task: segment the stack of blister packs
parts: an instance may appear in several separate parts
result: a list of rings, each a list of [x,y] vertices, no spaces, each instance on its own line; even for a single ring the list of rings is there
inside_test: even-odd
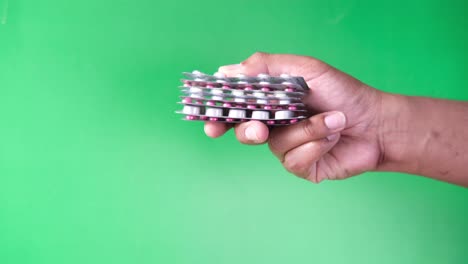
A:
[[[304,118],[305,110],[302,98],[309,89],[307,85],[302,77],[294,77],[283,74],[279,77],[274,77],[264,74],[260,74],[256,77],[250,77],[242,75],[238,75],[235,77],[227,77],[221,73],[216,73],[213,75],[208,75],[194,70],[192,73],[183,73],[186,78],[182,80],[183,84],[181,87],[183,110],[176,112],[185,115],[185,120],[195,120],[219,122],[236,123],[252,120],[257,120],[265,123],[268,125],[286,125],[295,123]]]

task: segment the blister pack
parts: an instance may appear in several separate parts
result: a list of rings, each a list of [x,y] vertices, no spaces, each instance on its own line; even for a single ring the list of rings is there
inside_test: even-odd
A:
[[[270,125],[284,125],[293,124],[305,118],[306,111],[302,99],[309,90],[308,86],[302,77],[296,77],[283,74],[279,76],[270,76],[266,74],[260,74],[256,77],[241,75],[234,77],[227,77],[223,74],[218,72],[213,75],[209,75],[198,71],[182,73],[186,77],[182,80],[180,102],[183,106],[182,110],[175,112],[184,115],[184,120],[194,120],[233,123],[238,123],[253,120],[257,120]]]

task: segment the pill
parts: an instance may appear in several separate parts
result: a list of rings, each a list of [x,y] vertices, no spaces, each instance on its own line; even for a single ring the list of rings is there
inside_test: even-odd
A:
[[[197,119],[196,116],[187,115],[185,118],[188,120],[196,120]]]
[[[237,96],[244,96],[244,91],[242,90],[233,90],[232,93],[232,95]]]
[[[270,110],[273,109],[271,105],[265,105],[263,108],[266,110]]]
[[[200,107],[196,106],[192,106],[186,105],[183,108],[183,112],[184,114],[193,115],[199,115],[200,113]]]
[[[287,94],[284,92],[276,92],[275,95],[277,98],[282,98],[287,97]]]
[[[269,112],[267,111],[253,111],[252,114],[252,118],[255,119],[263,120],[265,119],[269,119]]]
[[[190,98],[184,98],[182,101],[182,103],[187,104],[192,103],[192,99]]]
[[[297,110],[297,107],[293,105],[288,107],[289,110],[294,110],[292,111]]]
[[[220,108],[216,108],[208,107],[207,106],[205,115],[211,117],[221,117],[222,115],[222,109]]]
[[[271,120],[268,120],[267,123],[269,125],[271,125],[275,124],[275,121]]]
[[[202,88],[196,87],[191,87],[189,90],[190,93],[200,93],[204,90]]]
[[[254,91],[253,96],[258,97],[265,97],[265,93],[259,92],[255,92]]]
[[[224,73],[219,72],[215,72],[214,74],[214,78],[215,77],[219,79],[223,79],[227,77],[226,76]]]
[[[239,79],[245,79],[246,77],[246,75],[240,73],[235,76]]]
[[[266,87],[262,87],[261,90],[261,91],[265,91],[266,92],[270,91],[270,88]]]
[[[213,88],[212,90],[211,88],[211,93],[215,95],[211,97],[213,98],[211,99],[216,100],[222,100],[223,98],[223,97],[219,95],[222,95],[224,93],[222,89],[217,88]]]
[[[254,105],[249,105],[251,104],[247,105],[247,108],[250,109],[256,109],[256,106]]]
[[[264,73],[261,73],[257,75],[258,78],[263,79],[268,79],[270,76],[269,75]]]
[[[232,118],[237,118],[237,119],[241,118],[245,118],[246,114],[246,111],[244,110],[234,109],[230,109],[229,112],[229,117]]]
[[[197,70],[195,70],[191,72],[193,73],[191,74],[198,76],[205,75],[203,73]]]
[[[281,110],[283,111],[277,111],[275,114],[275,119],[289,119],[293,117],[293,112],[291,111],[285,110]]]
[[[228,108],[232,107],[231,103],[223,103],[223,107],[230,107]]]
[[[190,96],[196,98],[200,98],[204,97],[202,95],[202,89],[198,87],[191,87],[189,90]]]
[[[285,100],[279,100],[279,104],[282,105],[286,105],[291,103],[291,101],[287,99],[283,99]]]
[[[270,83],[265,81],[262,81],[258,83],[262,86],[266,86],[270,85]]]
[[[257,103],[260,104],[267,104],[268,101],[265,99],[257,99]]]
[[[284,79],[289,79],[291,76],[287,74],[281,74],[280,77]]]
[[[216,105],[214,101],[209,101],[205,104],[211,106],[215,106]]]

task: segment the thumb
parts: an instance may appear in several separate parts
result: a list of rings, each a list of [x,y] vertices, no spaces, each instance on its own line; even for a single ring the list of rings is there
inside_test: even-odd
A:
[[[230,76],[234,76],[238,74],[244,74],[248,76],[254,76],[263,73],[275,76],[278,76],[282,74],[286,74],[294,76],[301,76],[308,80],[313,79],[328,71],[332,67],[327,64],[317,59],[307,56],[303,56],[287,54],[272,54],[261,52],[256,52],[247,59],[239,64],[221,66],[218,71]]]

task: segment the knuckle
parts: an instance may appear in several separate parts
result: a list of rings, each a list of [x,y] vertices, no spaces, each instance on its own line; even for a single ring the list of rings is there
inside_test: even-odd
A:
[[[277,137],[270,137],[270,139],[268,141],[268,146],[271,152],[275,153],[276,154],[281,154],[282,152],[281,148],[280,147],[280,142]]]
[[[316,126],[315,126],[313,121],[310,119],[305,120],[307,121],[302,122],[302,129],[305,136],[310,139],[314,139],[317,137],[318,133]]]
[[[286,170],[302,178],[306,177],[307,175],[307,164],[304,164],[301,160],[295,159],[291,159],[286,156],[284,161],[283,164]]]
[[[258,51],[254,53],[246,60],[247,64],[249,62],[264,61],[266,56],[268,56],[268,54],[264,52],[262,52]]]

